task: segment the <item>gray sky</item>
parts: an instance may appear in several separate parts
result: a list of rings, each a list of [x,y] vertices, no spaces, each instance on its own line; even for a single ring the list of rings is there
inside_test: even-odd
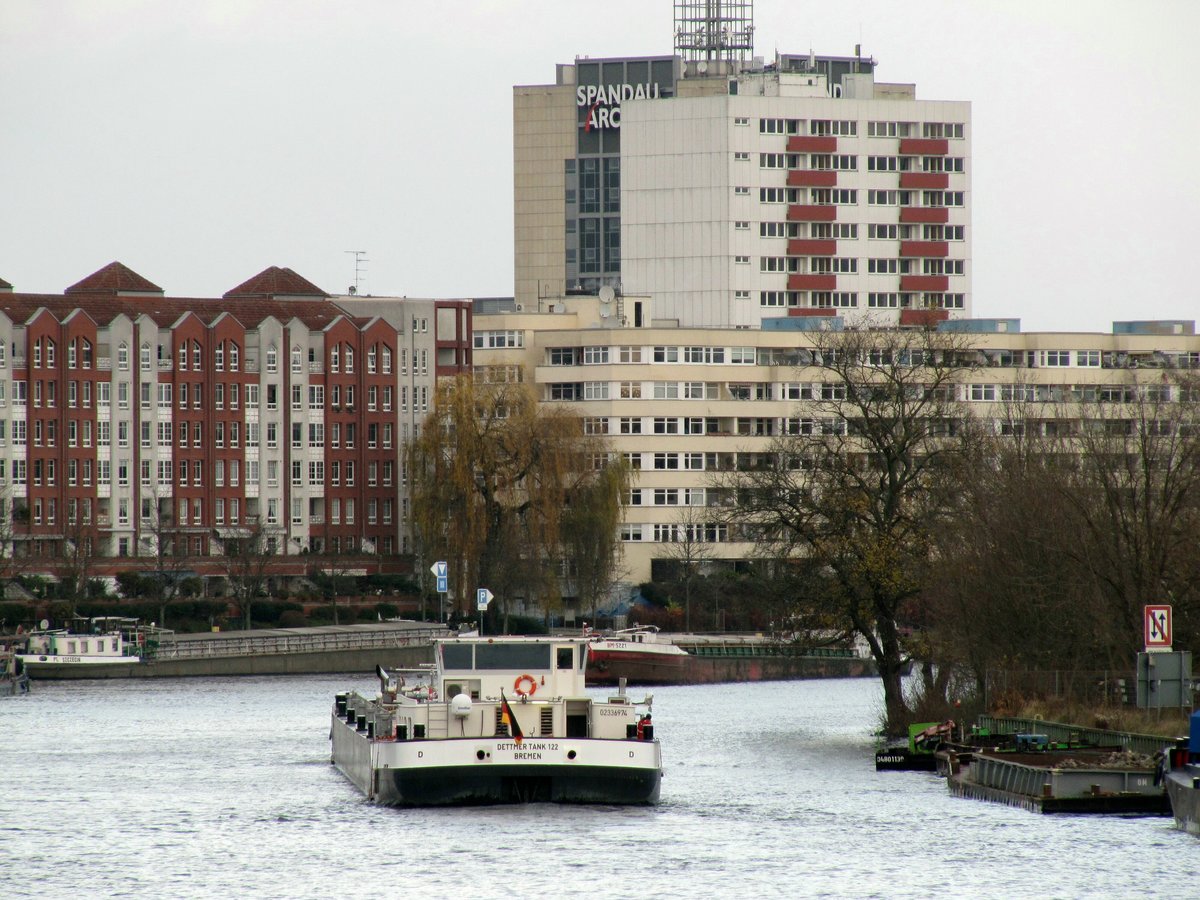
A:
[[[554,64],[576,57],[671,53],[671,0],[412,2],[408,0],[0,0],[0,275],[20,291],[57,292],[112,260],[120,260],[177,296],[217,296],[269,265],[289,266],[331,293],[354,282],[353,250],[368,251],[365,291],[416,296],[479,296],[512,294],[511,86],[554,81]],[[1192,159],[1200,138],[1191,56],[1200,30],[1200,3],[1195,0],[946,0],[810,2],[806,0],[757,0],[756,52],[850,53],[857,42],[880,62],[879,80],[917,83],[918,98],[973,101],[974,315],[1021,317],[1024,330],[1108,330],[1114,318],[1200,318],[1198,276],[1184,261],[1200,251],[1200,167]]]

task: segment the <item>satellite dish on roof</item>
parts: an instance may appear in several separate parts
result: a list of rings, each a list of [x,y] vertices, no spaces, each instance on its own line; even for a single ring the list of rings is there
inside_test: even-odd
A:
[[[612,286],[604,285],[598,290],[598,296],[601,302],[608,303],[613,301],[615,297],[615,291]]]

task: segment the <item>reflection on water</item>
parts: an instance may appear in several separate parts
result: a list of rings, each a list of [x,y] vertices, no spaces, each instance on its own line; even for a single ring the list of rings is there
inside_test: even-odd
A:
[[[130,896],[346,896],[421,892],[426,897],[735,897],[780,896],[911,897],[953,891],[962,896],[1193,896],[1200,866],[1200,843],[1161,818],[1052,817],[951,797],[933,775],[873,772],[873,731],[882,706],[877,682],[864,679],[657,688],[654,718],[664,749],[663,803],[655,808],[533,806],[399,811],[372,807],[329,765],[328,718],[334,692],[351,687],[373,693],[378,683],[366,675],[37,683],[33,696],[0,701],[0,886],[5,897]]]

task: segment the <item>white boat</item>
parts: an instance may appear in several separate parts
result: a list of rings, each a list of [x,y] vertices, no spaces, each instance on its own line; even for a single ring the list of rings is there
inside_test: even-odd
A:
[[[644,684],[677,684],[683,682],[685,662],[690,654],[676,645],[655,626],[639,626],[606,634],[592,634],[587,672],[588,682],[594,684],[616,684],[624,677],[629,683]]]
[[[49,629],[44,622],[42,628],[27,635],[25,651],[15,655],[32,678],[76,677],[106,677],[129,674],[129,670],[155,655],[160,640],[167,630],[141,625],[137,619],[122,617],[95,617],[88,619],[76,619],[69,628]]]
[[[621,691],[605,699],[593,698],[584,689],[589,642],[583,638],[458,637],[434,640],[434,666],[421,672],[389,673],[380,670],[381,694],[371,700],[357,693],[337,694],[331,725],[332,761],[370,800],[386,805],[415,806],[543,801],[614,804],[653,804],[659,799],[662,754],[651,723],[652,696],[636,702]]]

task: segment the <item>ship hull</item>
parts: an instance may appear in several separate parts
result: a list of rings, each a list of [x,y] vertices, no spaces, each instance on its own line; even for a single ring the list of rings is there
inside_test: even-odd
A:
[[[102,657],[39,655],[18,655],[29,677],[42,680],[63,679],[120,678],[128,677],[144,663],[137,657]]]
[[[600,685],[617,684],[622,677],[628,684],[647,685],[660,685],[686,683],[685,663],[688,658],[687,654],[658,654],[650,652],[600,650],[593,647],[589,654],[587,673],[587,683]]]
[[[658,802],[661,782],[661,760],[657,741],[544,738],[528,739],[518,745],[508,737],[396,741],[370,739],[335,714],[332,721],[333,762],[371,801],[388,806],[435,806],[500,804],[534,802],[630,805],[646,805]]]
[[[1168,772],[1165,777],[1165,784],[1172,811],[1177,827],[1195,835],[1200,835],[1200,767],[1188,766],[1181,769]]]

